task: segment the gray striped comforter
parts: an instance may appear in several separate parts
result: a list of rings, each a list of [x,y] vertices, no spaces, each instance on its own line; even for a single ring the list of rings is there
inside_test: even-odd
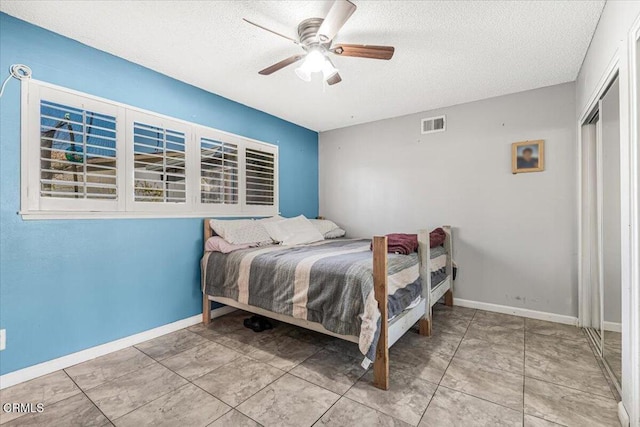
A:
[[[338,334],[358,336],[360,351],[373,362],[375,356],[375,349],[379,333],[380,315],[373,293],[372,253],[370,249],[370,240],[335,239],[303,246],[281,246],[277,245],[240,250],[227,254],[216,252],[206,252],[202,260],[202,281],[203,291],[210,295],[230,298],[241,303],[259,307],[277,313],[322,324],[328,330]],[[389,317],[398,314],[423,292],[418,267],[418,257],[415,253],[410,255],[388,254],[388,301]]]

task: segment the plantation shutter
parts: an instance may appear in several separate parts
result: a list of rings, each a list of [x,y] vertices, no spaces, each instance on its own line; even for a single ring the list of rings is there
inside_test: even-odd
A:
[[[124,123],[123,109],[105,102],[85,98],[79,95],[65,92],[53,88],[31,87],[25,114],[28,125],[25,134],[28,165],[23,171],[23,178],[27,184],[27,193],[23,195],[23,204],[30,210],[57,211],[117,211],[123,201],[122,183],[123,147],[117,135]]]
[[[238,189],[239,185],[238,164],[238,146],[232,143],[206,137],[200,137],[200,199],[201,203],[209,204],[230,205],[238,205],[239,201],[239,194]]]
[[[130,177],[129,182],[134,210],[161,211],[167,210],[174,211],[183,209],[189,204],[187,170],[187,143],[190,137],[189,127],[180,122],[139,112],[127,112],[129,143],[129,169]]]
[[[93,218],[129,217],[259,216],[278,214],[278,146],[136,108],[105,99],[32,80],[24,81],[21,111],[21,196],[20,214],[26,219]]]
[[[41,114],[40,119],[40,159],[41,163],[40,174],[40,197],[59,198],[117,200],[117,176],[116,117],[76,108],[45,100],[40,103]]]
[[[257,148],[246,148],[245,153],[246,194],[245,199],[246,205],[261,206],[274,206],[276,201],[275,184],[276,169],[275,154],[276,153]]]

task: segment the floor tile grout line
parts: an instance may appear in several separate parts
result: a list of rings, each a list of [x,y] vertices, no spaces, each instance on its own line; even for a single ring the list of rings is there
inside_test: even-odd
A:
[[[368,404],[364,402],[357,401],[346,395],[358,382],[362,381],[367,372],[364,373],[357,381],[352,384],[349,388],[342,396],[350,400],[360,404],[368,408],[373,410],[384,414],[394,419],[401,421],[396,417],[381,410],[373,407]],[[415,379],[417,377],[412,377],[405,373],[399,372],[395,372],[394,375],[399,375],[406,378],[411,379]],[[417,378],[423,381],[436,386],[436,389],[434,390],[434,394],[438,387],[436,383],[428,380]]]
[[[447,367],[438,384],[438,388],[442,387],[451,390],[494,404],[513,411],[517,412],[517,410],[499,403],[488,400],[488,399],[479,397],[466,392],[454,389],[441,384],[443,379],[463,341],[466,336],[471,325],[475,319],[476,315],[479,310],[475,310],[474,314],[468,324],[467,329],[464,334],[459,344],[451,358],[449,363]],[[524,365],[523,367],[523,373],[519,375],[523,376],[523,402],[524,400]],[[503,369],[496,368],[495,370],[507,372],[512,373],[511,371],[507,371]],[[428,409],[428,405],[421,418],[421,420]],[[429,403],[430,406],[431,401],[435,395],[435,392]],[[523,423],[524,421],[524,408],[523,409]],[[520,315],[515,317],[521,317]],[[524,333],[524,327],[523,329],[523,335]]]
[[[525,328],[525,335],[528,334],[534,334],[534,335],[543,337],[552,338],[564,341],[569,341],[573,342],[578,343],[583,341],[583,339],[578,339],[570,338],[563,336],[553,335],[549,334],[545,334],[533,331],[529,329]]]
[[[150,366],[155,363],[174,374],[184,379],[188,383],[170,390],[162,394],[154,399],[139,406],[124,414],[112,419],[106,415],[92,399],[88,396],[83,388],[78,385],[64,369],[62,369],[65,373],[83,393],[100,411],[109,421],[114,421],[131,413],[175,391],[184,387],[189,384],[192,384],[233,409],[234,407],[223,402],[215,396],[203,389],[175,371],[161,363],[162,361],[170,358],[170,357],[160,360],[159,361],[133,345],[129,347],[134,348],[144,354],[152,360],[152,362],[144,366],[118,377],[102,383],[98,385],[87,389],[87,391],[92,390],[98,387],[111,382],[140,371]],[[176,356],[197,347],[197,345],[176,354]],[[208,373],[212,372],[218,368],[208,372]]]
[[[511,407],[505,405],[501,403],[495,402],[486,398],[481,397],[471,394],[471,393],[459,390],[453,388],[445,385],[439,385],[438,388],[442,387],[442,388],[459,393],[463,394],[470,397],[490,403],[494,405],[499,406],[503,408],[508,409],[515,412],[519,412],[518,410]]]
[[[228,404],[220,399],[214,395],[193,382],[198,379],[234,361],[231,361],[227,363],[200,376],[196,378],[192,381],[178,373],[170,368],[163,365],[159,362],[156,362],[176,375],[177,375],[186,381],[188,383],[181,386],[171,390],[144,404],[114,419],[113,420],[114,421],[139,409],[150,404],[159,399],[182,388],[183,388],[190,384],[201,390],[211,396],[217,400],[230,408],[229,411],[226,412],[210,422],[208,425],[211,424],[229,412],[235,409],[238,405],[234,406]],[[241,413],[249,418],[246,414]],[[112,419],[108,418],[110,421]],[[269,385],[273,383],[269,383]]]
[[[177,353],[160,359],[149,354],[142,349],[137,346],[146,342],[152,341],[155,339],[166,337],[171,334],[167,334],[162,336],[136,344],[131,346],[151,358],[155,361],[159,363],[165,360],[192,349],[200,345],[205,345],[203,344],[195,344],[192,346],[190,346]],[[207,339],[194,332],[188,330],[188,326],[184,328],[170,333],[172,334],[179,331],[185,331],[200,338]]]
[[[340,393],[330,389],[324,386],[315,383],[292,372],[291,371],[285,372],[295,377],[305,381],[311,384],[324,389],[325,390],[329,391],[342,397],[347,392],[351,389],[352,386],[356,383],[365,375],[368,370],[358,377],[354,383],[350,385],[348,389],[344,393]],[[300,365],[295,365],[298,366]]]
[[[217,397],[207,390],[204,389],[194,382],[195,381],[217,370],[234,362],[238,357],[214,369],[191,380],[185,378],[188,382],[206,393],[229,407],[229,410],[208,424],[207,427],[211,425],[230,412],[235,411],[261,426],[263,425],[248,415],[236,408],[284,376],[287,372],[281,369],[280,370],[284,373],[241,402],[236,405],[230,405]],[[240,356],[266,365],[267,364],[244,354],[235,349],[213,340],[208,337],[202,337],[212,342],[222,346],[236,353]],[[183,376],[168,368],[167,368],[178,375]],[[229,334],[222,334],[223,337]],[[235,329],[229,333],[236,331]],[[273,368],[277,369],[273,366],[269,365]]]
[[[315,424],[333,405],[343,397],[343,396],[335,392],[313,383],[297,376],[286,371],[282,371],[285,373],[274,380],[244,400],[234,407],[232,409],[236,410],[242,414],[253,420],[254,419],[240,410],[236,408],[253,397],[257,394],[276,382],[288,374],[296,378],[318,387],[323,388],[323,389],[339,396],[336,400],[330,407],[330,408],[321,415],[315,420],[313,424]],[[256,420],[254,420],[259,424],[261,424]]]
[[[83,387],[78,384],[78,387],[85,391],[89,391],[108,383],[122,378],[128,375],[130,375],[143,369],[151,366],[154,364],[159,364],[163,366],[162,364],[149,356],[141,352],[143,354],[151,360],[147,363],[142,366],[140,366],[133,370],[104,381],[93,386],[89,387]],[[61,369],[75,382],[76,382],[67,371],[71,367],[80,365],[87,362],[81,362],[81,363],[74,365],[70,367]],[[90,360],[91,361],[98,359],[100,357]],[[126,348],[134,348],[133,346]],[[136,349],[137,351],[141,350]]]
[[[63,399],[50,404],[47,406],[52,406],[66,401],[72,398],[74,398],[82,394],[83,394],[88,398],[81,388],[70,378],[78,390],[80,390],[80,393],[76,393]],[[8,421],[0,423],[0,425],[6,425],[15,421],[21,418],[29,415],[33,415],[35,413],[25,412],[21,412],[18,416]],[[51,372],[54,373],[61,371],[64,371],[64,369],[61,369],[58,371]],[[97,407],[94,402],[89,399],[92,404]],[[68,377],[69,376],[66,372],[62,372]],[[104,417],[109,420],[106,416]],[[100,410],[99,408],[96,409]]]
[[[336,393],[335,391],[327,389],[327,388],[317,384],[311,382],[292,373],[291,372],[294,368],[300,365],[324,349],[330,344],[328,343],[323,346],[315,346],[319,348],[318,349],[304,359],[299,362],[288,370],[285,370],[287,371],[280,369],[285,373],[272,381],[264,387],[254,393],[250,396],[245,399],[237,405],[236,406],[232,406],[232,409],[236,409],[240,405],[250,399],[258,393],[274,383],[286,375],[287,373],[308,383],[316,386],[340,396],[330,407],[330,408],[321,415],[314,423],[314,424],[324,416],[324,414],[332,408],[340,399],[340,398],[344,397],[348,399],[348,397],[345,396],[348,391],[358,382],[362,379],[366,373],[366,370],[347,390],[344,394]],[[188,331],[194,334],[200,336],[212,342],[216,343],[225,347],[241,355],[258,362],[261,363],[269,364],[268,362],[264,362],[242,353],[235,349],[228,346],[224,344],[213,340],[208,337],[204,337],[192,331]],[[178,375],[183,378],[190,383],[201,389],[198,385],[192,382],[203,376],[209,374],[214,371],[221,368],[222,367],[219,367],[204,374],[193,380],[193,381],[189,380],[176,372],[167,367],[161,363],[161,360],[160,360],[153,359],[158,363],[162,365],[164,367],[170,370]],[[196,346],[188,348],[182,352],[178,353],[175,355],[162,359],[162,360],[166,360],[170,358],[178,355],[186,351],[188,351],[198,346],[197,344]],[[436,389],[430,399],[429,404],[434,395],[438,385],[436,384]],[[214,395],[210,393],[203,389],[202,390],[206,392],[212,396],[217,399]],[[376,409],[369,407],[369,408],[378,412],[381,412]],[[395,419],[398,419],[388,414],[382,412],[386,415],[390,416]],[[334,351],[330,348],[327,348],[328,351]],[[456,346],[456,351],[460,344],[459,342],[457,348]],[[246,414],[245,414],[240,411],[239,412],[246,416]],[[476,309],[474,312],[474,316],[477,311]],[[467,331],[469,326],[470,325],[467,325]],[[472,323],[470,319],[469,324]],[[224,336],[229,334],[222,334]],[[314,345],[316,345],[312,343],[308,344]],[[138,349],[140,351],[144,353],[142,350]],[[151,357],[153,356],[151,356],[147,354],[147,356]],[[454,358],[452,354],[451,359]],[[441,376],[440,381],[443,380]],[[295,339],[294,337],[290,337],[290,338]],[[460,343],[463,340],[461,339]],[[282,333],[286,333],[286,330],[285,332]],[[466,330],[465,333],[466,335]],[[202,344],[205,345],[207,344]],[[454,353],[455,355],[455,350]],[[275,368],[278,369],[280,368]],[[143,405],[144,406],[147,404]],[[227,405],[230,406],[232,405]]]
[[[614,397],[609,397],[594,393],[586,391],[572,387],[547,380],[527,375],[525,375],[525,380],[530,379],[542,382],[556,386],[565,388],[592,396],[597,397],[603,399],[612,400],[616,401]]]
[[[255,395],[274,383],[283,377],[288,373],[297,378],[303,379],[294,374],[289,373],[291,370],[316,354],[325,348],[322,346],[314,346],[319,348],[313,353],[292,367],[288,370],[281,369],[269,364],[269,363],[254,358],[248,355],[244,354],[237,350],[216,341],[210,340],[210,341],[218,344],[232,351],[255,362],[267,365],[274,368],[279,370],[283,373],[272,381],[267,384],[249,396],[241,402],[234,406],[230,405],[223,401],[222,401],[214,395],[206,390],[202,388],[193,382],[200,378],[213,372],[233,362],[233,360],[208,372],[198,377],[193,379],[193,381],[183,378],[202,390],[206,392],[213,397],[251,419],[248,415],[237,409],[238,406],[255,396]],[[322,388],[335,394],[339,394],[327,389],[323,387]],[[167,368],[178,375],[182,376],[169,368]],[[311,384],[321,387],[308,381]],[[296,339],[291,337],[289,338]],[[312,345],[312,343],[308,343]]]
[[[255,396],[255,395],[274,383],[286,375],[287,371],[282,370],[269,365],[269,366],[282,372],[282,374],[268,383],[263,387],[256,391],[236,405],[231,405],[223,401],[214,395],[210,392],[193,383],[196,387],[200,388],[212,396],[221,401],[227,405],[235,409],[243,403]],[[224,366],[219,367],[214,370],[210,371],[207,375],[227,365],[222,365]],[[266,365],[266,363],[258,361],[251,359],[252,360]],[[202,377],[198,377],[198,379]]]
[[[325,415],[326,414],[345,396],[342,395],[337,395],[339,396],[337,400],[330,405],[330,407],[321,414],[311,425],[312,427],[316,425]]]
[[[124,414],[120,415],[117,417],[112,419],[108,418],[112,422],[117,420],[129,414],[150,404],[155,401],[176,391],[188,385],[189,384],[184,384],[180,386],[170,390],[164,393],[150,401],[143,404],[131,410]]]
[[[61,369],[64,373],[74,384],[86,398],[90,401],[92,405],[94,405],[99,412],[104,416],[106,420],[110,422],[112,421],[103,411],[98,405],[98,404],[91,399],[87,394],[75,381],[66,371],[65,369]]]
[[[478,310],[476,309],[468,322],[467,327],[458,344],[455,350],[451,356],[447,365],[437,384],[436,388],[433,393],[427,405],[421,415],[418,424],[420,424],[439,388],[444,377],[452,362],[468,331],[471,324],[475,318]]]
[[[165,365],[158,361],[159,364],[187,380],[195,385],[194,381],[195,381],[217,370],[234,362],[241,357],[245,357],[249,359],[254,360],[232,349],[225,347],[225,348],[238,354],[235,358],[202,374],[197,376],[190,380],[177,372],[173,369]]]
[[[198,334],[192,331],[187,331],[210,342],[197,344],[171,356],[161,359],[157,359],[140,349],[134,345],[130,346],[148,357],[152,362],[136,369],[132,373],[139,371],[148,367],[154,362],[185,380],[187,384],[177,387],[119,417],[114,419],[118,419],[157,400],[190,384],[191,384],[220,401],[218,398],[195,384],[194,381],[226,365],[221,366],[195,378],[193,380],[189,380],[170,368],[164,365],[162,362],[198,347],[203,347],[212,343],[220,345],[238,354],[254,361],[272,366],[268,362],[264,362],[244,354],[237,350],[207,337]],[[236,409],[240,404],[245,402],[267,387],[284,377],[287,373],[306,382],[331,392],[339,396],[338,399],[313,423],[315,424],[328,412],[329,412],[342,397],[346,399],[361,404],[363,404],[345,396],[357,383],[361,381],[367,371],[362,374],[345,392],[341,394],[291,373],[292,370],[320,352],[325,349],[336,353],[335,349],[328,348],[329,344],[319,345],[310,342],[308,343],[318,348],[311,354],[295,364],[288,370],[281,370],[284,373],[269,383],[236,406],[227,405],[225,402],[221,402],[231,408],[227,411],[211,422],[211,424],[231,411],[235,410],[253,420],[252,418]],[[477,316],[479,310],[475,310],[467,324],[467,327],[453,353],[449,358],[449,362],[434,391],[420,420],[422,420],[436,393],[439,387],[455,391],[491,403],[501,406],[507,409],[514,410],[514,409],[487,399],[481,398],[468,393],[453,389],[441,384],[445,376],[460,348],[462,343],[467,336],[470,328]],[[567,388],[596,397],[608,400],[616,400],[612,397],[609,397],[596,394],[547,380],[534,377],[523,374],[523,379],[529,378],[546,383]],[[540,336],[562,340],[564,338],[554,335],[540,334],[527,329],[525,317],[525,327],[523,331],[524,338],[523,343],[523,363],[526,369],[527,339],[529,334]],[[78,389],[100,412],[107,420],[112,421],[87,394],[84,388],[80,387],[66,370],[67,368],[61,369],[71,380]],[[90,390],[101,385],[117,380],[128,374],[122,375],[87,389]],[[398,419],[386,413],[364,404],[363,405],[377,412],[381,413],[396,419]],[[523,424],[525,415],[527,415],[524,411],[524,400],[525,386],[523,381]],[[63,402],[71,398],[79,395],[79,393],[55,403]],[[227,336],[236,331],[234,330],[221,336]],[[592,356],[598,361],[596,354],[592,351]],[[409,377],[405,374],[399,373],[399,375]],[[569,339],[567,341],[578,341]],[[306,343],[308,341],[298,340]],[[602,365],[598,367],[602,370]],[[297,338],[289,337],[295,340]]]

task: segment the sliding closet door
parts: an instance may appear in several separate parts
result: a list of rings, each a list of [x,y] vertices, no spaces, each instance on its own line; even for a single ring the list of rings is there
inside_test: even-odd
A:
[[[600,105],[601,137],[601,178],[602,200],[601,210],[602,272],[602,294],[604,341],[603,355],[612,372],[620,383],[621,379],[621,271],[620,176],[620,126],[619,93],[618,79],[617,78],[602,99]]]
[[[599,152],[601,132],[599,117],[596,111],[587,123],[582,126],[581,168],[582,172],[582,228],[581,232],[583,237],[581,259],[582,259],[583,295],[588,309],[581,314],[582,324],[591,334],[600,354],[602,347],[602,320],[601,316],[602,308],[600,269],[600,249],[601,241],[599,222],[600,190],[599,177]]]

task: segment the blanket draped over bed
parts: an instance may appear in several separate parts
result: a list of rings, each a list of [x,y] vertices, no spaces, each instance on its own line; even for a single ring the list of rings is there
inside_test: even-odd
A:
[[[202,260],[202,289],[207,295],[224,297],[281,314],[322,324],[329,331],[344,335],[359,336],[359,350],[373,362],[379,333],[380,316],[373,290],[373,270],[370,240],[337,239],[301,246],[273,246],[245,249],[226,254],[215,252],[206,252]],[[417,252],[409,255],[388,254],[388,307],[389,317],[397,315],[423,293],[419,273]],[[433,278],[437,272],[432,270]]]

